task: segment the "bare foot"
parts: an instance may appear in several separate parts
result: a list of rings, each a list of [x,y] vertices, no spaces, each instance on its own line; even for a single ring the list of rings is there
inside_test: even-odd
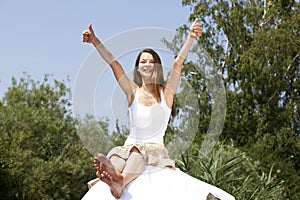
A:
[[[123,177],[114,167],[110,161],[105,155],[101,154],[100,153],[97,157],[98,159],[97,163],[99,162],[98,169],[99,167],[100,174],[103,171],[105,171],[112,177],[114,181],[119,183],[123,183]]]
[[[108,172],[104,171],[103,171],[101,175],[100,173],[100,180],[107,184],[110,188],[112,195],[116,198],[120,198],[124,187],[123,183],[119,183],[113,180],[113,179]]]
[[[101,154],[98,155],[98,156],[94,158],[94,165],[97,171],[96,174],[96,176],[100,178],[99,179],[105,183],[110,187],[112,195],[116,198],[120,198],[121,195],[123,190],[124,186],[123,176],[116,170],[110,161],[105,155]]]

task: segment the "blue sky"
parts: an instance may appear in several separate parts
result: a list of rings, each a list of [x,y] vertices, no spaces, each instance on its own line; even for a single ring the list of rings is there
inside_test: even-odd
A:
[[[52,74],[54,78],[60,81],[70,79],[67,85],[72,91],[72,95],[76,94],[74,84],[77,83],[78,71],[84,67],[88,62],[91,55],[97,55],[92,45],[81,42],[82,33],[87,27],[89,23],[92,23],[98,37],[103,41],[108,41],[116,35],[128,31],[135,29],[149,27],[156,27],[170,30],[174,32],[179,27],[185,24],[190,24],[188,20],[190,12],[190,7],[182,7],[181,0],[150,0],[146,1],[142,0],[94,0],[90,1],[52,0],[45,1],[35,0],[11,0],[7,1],[1,0],[0,5],[0,97],[1,99],[10,84],[13,76],[18,79],[23,76],[23,72],[27,73],[36,81],[42,81],[45,74]],[[117,84],[112,75],[111,71],[108,69],[105,77],[98,81],[96,88],[96,92],[91,89],[90,85],[82,88],[81,92],[92,91],[85,94],[92,95],[94,99],[94,105],[83,104],[84,109],[90,112],[89,108],[92,108],[96,117],[107,117],[110,122],[110,129],[114,129],[115,121],[118,118],[121,125],[128,125],[127,107],[125,97],[121,100],[120,92],[116,92]],[[138,52],[129,52],[124,57],[120,56],[120,60],[123,66],[132,66]],[[174,56],[172,52],[159,52],[163,62],[163,66],[169,67],[172,63]],[[95,74],[91,73],[89,75],[97,76],[102,66],[95,65]],[[126,37],[122,45],[126,44],[126,42],[132,42],[135,38],[127,39]],[[149,33],[146,37],[153,41],[153,34]],[[90,77],[87,77],[85,83],[90,83]],[[101,60],[99,56],[97,61],[91,64],[97,64],[98,60]],[[138,39],[143,40],[143,36],[139,36]],[[75,105],[74,100],[78,98],[73,98],[72,104]],[[106,79],[114,82],[109,84]],[[78,96],[84,97],[87,95],[83,94]],[[112,90],[112,94],[107,92]]]
[[[11,0],[0,2],[0,77],[0,98],[10,84],[12,75],[17,78],[22,77],[23,72],[27,72],[34,80],[42,80],[45,74],[53,74],[55,79],[66,80],[69,75],[71,82],[67,83],[71,88],[75,78],[79,67],[93,49],[91,45],[81,43],[81,34],[83,30],[87,28],[88,23],[93,23],[94,28],[99,38],[104,41],[112,36],[125,31],[137,28],[148,27],[157,27],[166,28],[174,30],[184,24],[188,23],[189,11],[189,7],[182,7],[181,0],[153,0],[149,1],[133,0],[116,0],[104,1],[100,0],[86,1],[56,0],[46,1],[30,0],[22,1]]]
[[[98,37],[104,42],[108,40],[112,37],[121,33],[135,29],[147,27],[154,27],[174,30],[184,24],[189,24],[188,19],[190,12],[190,7],[182,7],[181,0],[151,0],[147,1],[135,0],[113,0],[105,1],[101,0],[83,1],[59,0],[44,1],[32,0],[21,1],[21,0],[0,1],[0,98],[2,98],[7,89],[11,84],[11,78],[14,77],[18,79],[23,76],[24,71],[36,81],[42,81],[45,74],[53,75],[53,78],[61,81],[65,80],[67,85],[71,90],[73,96],[73,91],[77,76],[80,68],[90,55],[95,51],[92,45],[88,44],[84,44],[81,40],[81,34],[87,27],[89,23],[92,23]],[[90,113],[92,108],[95,117],[108,117],[111,123],[110,126],[114,126],[114,121],[118,118],[121,124],[127,124],[126,101],[125,96],[120,96],[118,91],[113,94],[108,92],[108,90],[115,90],[116,83],[110,70],[105,73],[109,75],[105,78],[114,82],[107,87],[108,83],[99,82],[97,88],[97,93],[88,95],[94,95],[95,103],[89,107],[84,104],[83,113]],[[127,58],[120,58],[125,66],[133,64],[136,54],[129,54]],[[173,59],[173,55],[170,51],[168,56]],[[122,116],[116,116],[116,113],[122,113]],[[117,96],[117,103],[112,98]],[[170,66],[170,60],[166,65]],[[123,102],[121,105],[119,99]]]

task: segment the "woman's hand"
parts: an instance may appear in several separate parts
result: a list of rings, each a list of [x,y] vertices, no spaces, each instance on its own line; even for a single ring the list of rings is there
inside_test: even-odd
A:
[[[89,24],[88,26],[88,30],[83,31],[82,36],[82,41],[88,43],[92,43],[97,39],[95,35],[94,31],[92,27],[92,24]]]
[[[197,17],[191,26],[190,29],[189,37],[193,38],[193,39],[197,37],[201,37],[202,35],[202,27],[199,23],[199,21]]]

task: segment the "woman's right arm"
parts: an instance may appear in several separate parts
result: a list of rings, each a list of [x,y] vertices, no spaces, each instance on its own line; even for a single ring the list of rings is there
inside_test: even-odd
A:
[[[134,95],[135,90],[138,86],[126,75],[121,65],[114,57],[111,53],[101,42],[95,35],[94,31],[92,27],[92,24],[89,24],[88,29],[83,32],[82,37],[82,41],[87,43],[91,43],[94,45],[98,52],[105,61],[109,64],[113,71],[114,75],[120,86],[126,95],[129,101],[130,105]]]

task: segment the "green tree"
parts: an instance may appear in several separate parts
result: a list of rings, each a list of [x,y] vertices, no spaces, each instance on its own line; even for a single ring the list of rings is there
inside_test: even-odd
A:
[[[214,101],[213,91],[209,91],[209,83],[205,73],[191,74],[194,70],[193,68],[206,70],[209,65],[204,58],[206,58],[204,51],[208,53],[213,61],[216,68],[211,74],[221,74],[226,88],[227,99],[227,111],[225,125],[221,137],[226,140],[231,139],[236,146],[249,154],[252,158],[261,162],[260,166],[262,171],[270,170],[273,165],[273,171],[281,171],[277,175],[279,179],[285,181],[286,199],[299,199],[300,191],[296,182],[300,182],[300,153],[300,131],[299,124],[300,114],[299,110],[300,94],[300,86],[299,82],[300,74],[300,54],[299,50],[300,44],[300,22],[299,1],[266,0],[262,1],[248,0],[215,1],[195,0],[183,0],[182,5],[191,7],[190,22],[198,17],[203,27],[203,37],[197,41],[194,50],[199,56],[200,63],[186,63],[183,70],[184,78],[189,79],[191,84],[199,94],[198,96],[200,109],[199,129],[195,143],[199,147],[208,126]],[[167,46],[176,54],[188,30],[187,26],[178,27],[178,33],[173,41],[166,42]]]
[[[112,139],[111,140],[111,135],[109,132],[109,123],[108,119],[100,121],[96,119],[92,115],[88,115],[81,119],[77,119],[77,133],[80,137],[81,140],[87,149],[91,154],[91,155],[95,156],[99,153],[107,154],[110,149],[115,146]]]
[[[43,82],[35,82],[28,75],[18,81],[13,78],[11,87],[9,87],[3,98],[0,102],[0,146],[1,150],[0,171],[0,184],[1,186],[0,195],[2,199],[80,199],[87,190],[86,181],[94,177],[94,171],[92,165],[92,158],[82,144],[76,133],[75,125],[76,123],[71,114],[70,107],[70,93],[63,82],[52,80],[46,75]]]
[[[220,188],[232,194],[238,200],[247,200],[270,199],[282,200],[286,198],[283,183],[277,176],[280,172],[276,171],[274,172],[273,167],[265,171],[261,170],[260,162],[251,158],[250,156],[233,146],[233,144],[229,145],[218,143],[217,147],[212,150],[208,155],[202,155],[196,143],[183,155],[181,160],[177,162],[177,166],[182,170],[197,178]]]

